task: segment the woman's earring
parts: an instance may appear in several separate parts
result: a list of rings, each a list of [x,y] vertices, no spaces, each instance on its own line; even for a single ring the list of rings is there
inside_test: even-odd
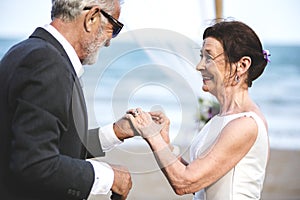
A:
[[[235,80],[238,84],[240,80],[240,77],[237,75],[235,76]]]

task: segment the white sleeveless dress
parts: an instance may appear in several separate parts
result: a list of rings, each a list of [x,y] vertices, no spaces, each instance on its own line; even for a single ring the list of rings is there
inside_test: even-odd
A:
[[[245,200],[260,199],[260,197],[263,186],[268,157],[269,145],[267,130],[263,121],[255,112],[245,112],[224,116],[215,116],[203,127],[198,135],[194,139],[190,149],[190,156],[192,161],[205,155],[210,148],[216,141],[220,133],[224,126],[234,119],[244,116],[252,117],[256,122],[258,126],[258,134],[255,142],[248,153],[239,162],[234,168],[216,182],[202,190],[195,193],[194,200]]]

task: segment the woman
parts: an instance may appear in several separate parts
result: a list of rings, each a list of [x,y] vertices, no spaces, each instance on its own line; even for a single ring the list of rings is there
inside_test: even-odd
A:
[[[234,21],[224,21],[216,24],[206,29],[203,35],[203,43],[200,62],[197,66],[197,70],[201,72],[203,79],[203,90],[215,96],[220,105],[220,112],[209,121],[195,138],[190,148],[191,163],[187,163],[181,158],[177,159],[172,153],[172,149],[168,136],[168,120],[161,112],[145,112],[139,109],[129,111],[131,120],[135,127],[148,143],[153,151],[157,161],[175,192],[180,195],[194,193],[194,199],[209,200],[235,200],[260,199],[269,153],[269,145],[267,131],[267,123],[260,109],[253,101],[249,95],[248,90],[254,80],[258,78],[262,73],[269,60],[268,51],[264,51],[259,39],[253,30],[242,22]]]

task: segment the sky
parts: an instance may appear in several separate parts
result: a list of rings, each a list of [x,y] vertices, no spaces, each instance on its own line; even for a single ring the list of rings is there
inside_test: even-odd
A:
[[[201,40],[201,36],[204,29],[211,21],[215,17],[214,6],[214,0],[188,0],[184,1],[174,0],[123,0],[122,9],[120,19],[125,25],[123,32],[141,28],[160,28],[169,29],[183,34],[196,41]],[[230,17],[244,22],[253,28],[260,37],[263,43],[288,44],[293,44],[300,45],[300,28],[299,24],[300,14],[298,10],[300,7],[300,0],[223,0],[223,17]],[[51,0],[1,0],[0,3],[0,37],[26,37],[30,35],[37,26],[42,26],[50,22]]]

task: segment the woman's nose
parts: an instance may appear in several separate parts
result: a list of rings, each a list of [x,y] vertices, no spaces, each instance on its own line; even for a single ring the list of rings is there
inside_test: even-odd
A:
[[[204,70],[205,68],[205,63],[203,59],[202,58],[198,64],[197,63],[196,70],[201,71],[199,70]]]

